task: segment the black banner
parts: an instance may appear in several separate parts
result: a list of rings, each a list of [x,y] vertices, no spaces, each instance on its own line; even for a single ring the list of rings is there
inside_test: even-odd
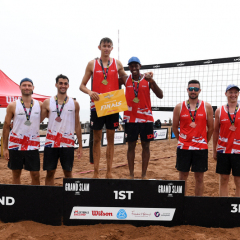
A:
[[[25,220],[30,220],[41,223],[53,225],[61,225],[62,209],[63,200],[62,195],[62,187],[38,186],[16,185],[10,185],[0,184],[0,221],[7,222],[13,222]]]
[[[169,63],[155,64],[147,65],[143,65],[142,64],[141,69],[154,69],[163,68],[180,67],[187,66],[204,65],[214,64],[227,63],[236,62],[240,62],[240,57],[238,56],[239,57],[222,58],[214,59],[210,59],[191,61],[179,62]],[[124,70],[127,71],[129,70],[129,67],[124,67]]]
[[[184,208],[185,216],[185,220],[184,224],[189,225],[193,225],[207,227],[218,227],[225,228],[236,227],[240,227],[240,198],[218,197],[185,197],[185,210]]]
[[[64,179],[64,194],[63,221],[65,225],[79,225],[86,224],[109,223],[117,223],[132,224],[138,226],[156,225],[171,226],[183,224],[184,188],[184,181],[141,180],[106,179]]]

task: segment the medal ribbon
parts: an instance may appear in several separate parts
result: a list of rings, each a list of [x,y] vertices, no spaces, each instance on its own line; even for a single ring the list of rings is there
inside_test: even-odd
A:
[[[133,88],[135,96],[136,97],[138,97],[139,85],[141,77],[140,73],[139,76],[139,80],[138,78],[137,86],[135,86],[134,81],[134,79],[132,79]]]
[[[56,99],[56,104],[57,114],[59,118],[61,114],[64,106],[66,102],[67,98],[67,95],[66,98],[64,100],[61,108],[59,112],[58,105],[58,100],[56,95],[55,101]]]
[[[33,105],[33,100],[31,100],[30,109],[29,108],[29,112],[27,115],[27,111],[23,101],[22,98],[20,100],[22,105],[25,112],[25,114],[28,122],[30,119],[30,117]]]
[[[194,111],[194,115],[193,117],[191,111],[189,101],[188,99],[187,104],[187,105],[189,112],[192,122],[195,122],[196,115],[199,103],[199,99],[196,105],[195,112]]]
[[[238,109],[238,103],[236,106],[234,113],[233,119],[232,120],[229,112],[229,106],[227,103],[228,115],[229,119],[231,123],[231,125],[234,125],[237,111]]]
[[[110,58],[108,61],[106,73],[105,72],[101,58],[100,57],[100,62],[102,69],[104,77],[104,80],[108,79],[107,78],[109,68],[110,62]]]

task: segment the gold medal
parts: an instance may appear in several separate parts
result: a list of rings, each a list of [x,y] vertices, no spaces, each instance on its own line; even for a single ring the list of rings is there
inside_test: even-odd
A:
[[[109,82],[105,79],[101,82],[105,85],[109,84],[107,83]]]
[[[234,125],[231,125],[229,129],[229,130],[234,131],[237,129]]]
[[[194,122],[191,122],[189,126],[193,128],[194,128],[198,125]]]
[[[140,100],[139,101],[138,97],[135,97],[133,100],[134,103],[138,103]]]

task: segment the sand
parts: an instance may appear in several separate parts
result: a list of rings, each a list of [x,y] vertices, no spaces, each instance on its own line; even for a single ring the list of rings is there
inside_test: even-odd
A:
[[[127,224],[101,224],[86,226],[51,226],[29,221],[14,223],[4,223],[0,222],[0,239],[22,239],[31,240],[35,239],[48,240],[52,239],[56,240],[65,239],[110,239],[114,240],[121,239],[240,239],[240,228],[225,229],[219,228],[208,228],[186,225],[174,227],[151,226],[147,227],[137,227]],[[147,176],[152,179],[174,180],[178,180],[178,172],[175,168],[177,139],[163,140],[152,142],[150,147],[151,153]],[[218,191],[219,177],[215,172],[216,163],[212,156],[212,142],[209,143],[209,169],[205,175],[205,185],[204,196],[218,196]],[[113,177],[117,179],[128,177],[128,169],[126,155],[127,145],[117,145],[115,149],[113,165]],[[89,149],[84,149],[82,158],[79,160],[76,155],[74,164],[73,175],[76,178],[88,178],[92,177],[92,172],[93,166],[89,162]],[[11,184],[11,172],[7,167],[7,163],[4,159],[0,159],[0,184]],[[136,179],[140,179],[141,175],[141,143],[136,146],[135,175]],[[106,147],[102,147],[100,163],[100,177],[104,179],[106,172],[106,162],[105,157]],[[59,164],[55,178],[55,186],[62,186],[63,173]],[[189,187],[187,193],[188,196],[194,196],[194,178],[191,172],[188,181]],[[29,172],[23,170],[21,179],[23,184],[30,184],[30,179]],[[235,189],[232,176],[229,189],[230,193],[229,196],[234,196]],[[40,176],[41,185],[44,185],[45,173],[41,169]],[[41,165],[42,163],[42,153],[41,155]]]

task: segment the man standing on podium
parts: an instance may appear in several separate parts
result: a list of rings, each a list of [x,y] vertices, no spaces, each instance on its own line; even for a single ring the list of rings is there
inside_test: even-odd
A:
[[[139,133],[141,138],[142,152],[142,179],[147,179],[146,174],[147,169],[150,156],[150,141],[154,140],[153,129],[153,123],[154,121],[151,108],[150,88],[158,98],[163,99],[163,92],[152,78],[152,73],[146,75],[144,74],[140,74],[141,65],[140,61],[137,57],[133,57],[129,59],[128,63],[131,74],[125,81],[125,88],[126,86],[125,94],[127,102],[128,107],[128,111],[125,111],[123,121],[125,121],[125,128],[126,140],[128,143],[128,149],[127,156],[130,174],[130,178],[134,180],[134,169],[135,149]]]
[[[102,135],[102,129],[105,123],[106,127],[107,143],[106,160],[107,158],[107,169],[106,178],[112,178],[111,172],[114,150],[114,138],[115,130],[119,125],[119,115],[118,113],[101,117],[98,117],[96,111],[94,101],[99,101],[99,94],[117,90],[119,90],[119,82],[118,77],[125,76],[126,74],[124,71],[123,65],[120,61],[110,57],[111,52],[113,48],[113,43],[111,39],[107,38],[102,38],[98,47],[101,53],[101,57],[90,61],[86,68],[85,73],[80,86],[80,90],[85,93],[89,95],[91,99],[91,113],[90,126],[93,130],[93,151],[94,169],[94,173],[93,178],[98,178],[99,176],[100,147]],[[88,81],[92,76],[92,88],[91,90],[86,87]]]

